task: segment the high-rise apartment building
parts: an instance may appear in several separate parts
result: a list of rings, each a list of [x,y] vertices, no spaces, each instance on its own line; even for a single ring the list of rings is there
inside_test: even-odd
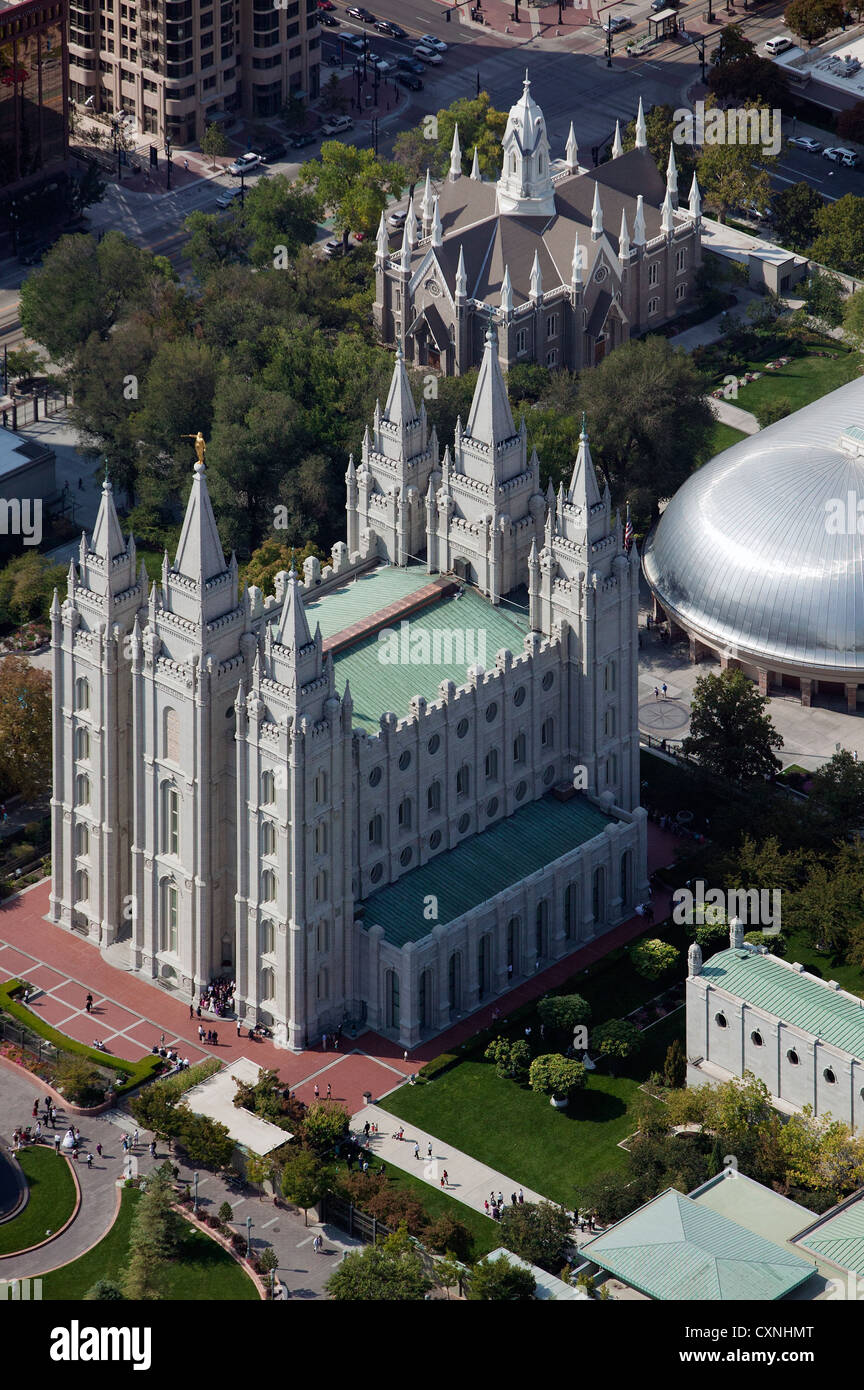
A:
[[[291,96],[315,98],[319,90],[320,43],[316,0],[291,0],[278,6],[269,0],[112,0],[71,0],[69,25],[71,97],[80,105],[112,114],[126,111],[135,116],[139,131],[179,146],[200,142],[207,124],[238,114],[263,118],[275,116]]]

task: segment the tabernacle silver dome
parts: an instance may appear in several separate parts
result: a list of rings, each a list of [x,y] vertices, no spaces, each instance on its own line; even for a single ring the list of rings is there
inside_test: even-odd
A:
[[[858,379],[730,448],[692,475],[674,495],[645,545],[643,564],[647,582],[672,620],[720,654],[761,668],[859,682],[864,676],[864,380]]]

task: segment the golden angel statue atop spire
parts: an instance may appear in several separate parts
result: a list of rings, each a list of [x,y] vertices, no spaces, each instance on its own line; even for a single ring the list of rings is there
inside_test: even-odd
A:
[[[192,438],[195,442],[195,448],[198,464],[205,465],[206,444],[202,433],[200,430],[195,434],[187,434],[180,436],[184,438]]]

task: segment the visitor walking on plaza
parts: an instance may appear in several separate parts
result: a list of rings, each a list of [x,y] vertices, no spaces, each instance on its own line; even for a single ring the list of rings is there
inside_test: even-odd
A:
[[[432,1145],[431,1140],[427,1146],[427,1156],[431,1161],[432,1155]]]
[[[86,996],[85,1006],[87,1014],[90,1015],[93,1005],[93,997],[91,993],[88,993]]]
[[[318,1101],[320,1095],[319,1086],[317,1081],[314,1086],[314,1100]]]
[[[414,1145],[414,1154],[415,1160],[419,1160],[420,1156],[420,1149],[419,1142],[415,1140]]]
[[[667,698],[667,692],[668,688],[665,682],[662,685],[662,692],[664,699]]]

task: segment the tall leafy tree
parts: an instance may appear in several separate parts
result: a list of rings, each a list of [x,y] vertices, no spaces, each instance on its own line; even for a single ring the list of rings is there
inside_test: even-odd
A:
[[[503,1245],[526,1260],[554,1272],[560,1270],[564,1262],[570,1227],[569,1215],[560,1207],[548,1201],[505,1206],[499,1225]]]
[[[333,1171],[309,1149],[299,1146],[288,1151],[281,1174],[281,1191],[287,1200],[302,1208],[304,1212],[304,1224],[308,1224],[308,1210],[323,1198],[333,1182]]]
[[[351,230],[371,236],[376,230],[389,197],[398,197],[406,183],[404,169],[396,162],[381,162],[370,149],[362,149],[333,140],[323,144],[320,159],[309,161],[301,167],[297,181],[304,187],[314,193],[320,205],[331,212],[334,227],[341,233],[345,250]]]
[[[203,282],[214,272],[227,265],[244,263],[248,260],[249,250],[253,235],[240,209],[233,208],[221,215],[204,213],[201,209],[192,211],[185,219],[184,228],[188,235],[184,252],[198,280]]]
[[[646,141],[647,147],[664,176],[667,167],[670,145],[674,145],[675,159],[679,174],[679,187],[684,195],[688,191],[696,165],[695,148],[681,139],[683,128],[679,126],[674,108],[669,104],[657,103],[645,113]],[[622,131],[622,142],[625,152],[635,148],[636,122],[635,116]],[[709,107],[715,103],[710,96],[705,103]]]
[[[488,93],[482,90],[478,97],[458,99],[436,113],[437,137],[434,161],[430,161],[432,172],[444,176],[449,167],[454,128],[458,123],[463,173],[469,173],[473,160],[473,152],[476,144],[481,172],[488,177],[498,177],[501,164],[501,144],[508,119],[507,114],[493,107]]]
[[[326,1284],[329,1294],[335,1301],[422,1301],[433,1283],[426,1274],[422,1258],[405,1230],[401,1228],[379,1245],[368,1246],[363,1251],[349,1254],[337,1267]]]
[[[849,193],[822,208],[816,215],[817,234],[809,253],[813,259],[838,271],[858,277],[864,272],[864,198]]]
[[[471,1273],[467,1297],[469,1301],[533,1301],[536,1288],[536,1280],[530,1270],[514,1265],[502,1255],[495,1260],[484,1259],[475,1266]]]
[[[0,663],[0,785],[4,799],[19,792],[27,801],[44,792],[50,787],[51,771],[51,678],[47,671],[34,667],[23,657],[8,655]]]
[[[719,674],[709,674],[697,679],[691,704],[690,731],[683,743],[683,752],[708,771],[734,782],[742,783],[771,775],[782,766],[772,750],[783,746],[783,740],[767,714],[768,698],[759,694],[755,685],[739,670],[729,669]]]
[[[244,222],[251,239],[250,259],[255,266],[275,265],[281,270],[286,256],[293,257],[302,245],[309,245],[315,240],[321,209],[318,198],[310,192],[290,182],[285,175],[280,174],[259,181],[248,193],[245,201]]]
[[[791,0],[785,9],[784,20],[790,31],[809,45],[822,39],[832,30],[840,27],[843,23],[845,8],[844,0]]]
[[[807,250],[817,234],[817,215],[825,205],[823,197],[804,180],[773,192],[771,200],[770,218],[775,237],[781,245],[800,252]]]
[[[706,144],[696,167],[705,203],[716,212],[722,224],[730,211],[738,209],[756,210],[761,214],[766,213],[771,204],[770,171],[777,161],[749,144]]]

